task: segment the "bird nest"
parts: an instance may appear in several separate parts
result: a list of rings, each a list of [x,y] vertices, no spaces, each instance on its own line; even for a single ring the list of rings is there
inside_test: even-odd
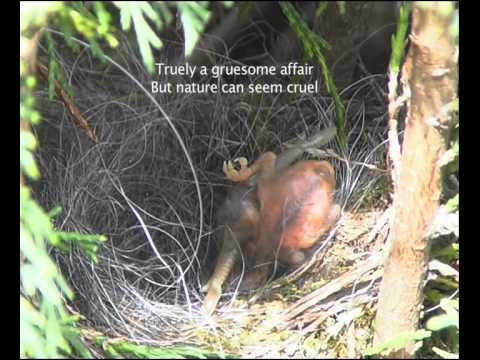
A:
[[[61,206],[63,211],[54,220],[58,229],[86,234],[105,234],[108,239],[99,250],[97,264],[74,246],[68,253],[52,252],[76,294],[72,307],[85,318],[84,325],[113,338],[121,338],[149,345],[198,344],[220,352],[259,356],[306,356],[340,354],[350,356],[359,352],[369,336],[367,315],[375,299],[378,259],[376,251],[381,245],[385,228],[385,196],[388,192],[388,175],[385,171],[385,108],[381,90],[382,77],[367,76],[339,93],[346,107],[345,124],[349,151],[342,151],[335,139],[323,149],[310,149],[309,158],[327,157],[337,172],[336,201],[342,206],[343,214],[337,226],[300,269],[286,271],[265,287],[249,293],[238,293],[234,283],[227,287],[213,317],[206,318],[199,311],[203,298],[200,289],[211,273],[218,251],[215,216],[229,186],[221,170],[223,161],[242,156],[252,160],[267,150],[279,152],[290,142],[336,124],[334,100],[327,96],[299,94],[154,94],[155,103],[132,79],[148,88],[151,79],[126,40],[116,51],[115,60],[124,70],[109,62],[103,64],[86,50],[74,54],[67,48],[57,48],[56,58],[74,95],[72,100],[96,135],[96,143],[73,120],[68,107],[59,97],[49,102],[46,84],[37,91],[43,122],[35,130],[40,146],[36,153],[42,177],[34,186],[35,194],[45,209]],[[157,62],[166,62],[182,50],[168,45]],[[183,82],[183,77],[155,76],[155,80],[163,82]],[[218,65],[231,65],[233,60],[218,57]],[[40,47],[40,61],[46,55]]]

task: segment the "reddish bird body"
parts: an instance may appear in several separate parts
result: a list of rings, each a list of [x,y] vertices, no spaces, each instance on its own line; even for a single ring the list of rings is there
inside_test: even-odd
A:
[[[247,275],[241,288],[254,288],[263,284],[271,272],[274,260],[278,260],[289,265],[300,265],[305,259],[304,251],[309,249],[319,241],[322,237],[337,221],[340,214],[340,207],[333,203],[333,195],[335,188],[335,175],[333,167],[326,161],[301,161],[281,171],[276,171],[275,164],[275,153],[266,153],[250,167],[257,176],[257,194],[260,207],[259,214],[260,218],[255,239],[255,266]],[[238,178],[242,178],[241,171]]]
[[[214,272],[209,281],[203,288],[207,293],[202,310],[208,314],[212,314],[221,294],[221,288],[242,251],[247,261],[247,274],[241,285],[242,288],[255,288],[264,284],[270,274],[276,259],[289,265],[300,265],[305,259],[304,251],[315,245],[337,220],[340,214],[340,207],[333,203],[333,193],[335,189],[335,175],[333,167],[326,161],[302,161],[290,166],[308,147],[325,143],[332,139],[335,134],[335,128],[329,128],[316,134],[309,142],[289,149],[277,157],[273,152],[266,152],[248,168],[245,159],[240,159],[241,170],[236,171],[231,163],[224,164],[224,172],[229,180],[239,183],[229,191],[220,211],[218,220],[223,229],[223,244]]]

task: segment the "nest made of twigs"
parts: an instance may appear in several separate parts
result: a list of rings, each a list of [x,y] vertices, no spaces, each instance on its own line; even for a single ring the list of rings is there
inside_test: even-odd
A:
[[[80,250],[73,248],[68,254],[56,252],[53,254],[76,293],[75,307],[87,320],[87,326],[114,337],[121,337],[147,344],[166,345],[185,342],[208,345],[217,350],[234,351],[256,355],[292,355],[302,347],[303,356],[309,356],[310,347],[321,354],[325,344],[315,335],[318,328],[329,328],[328,319],[344,314],[358,320],[359,314],[351,314],[352,309],[368,307],[374,299],[375,259],[368,263],[378,237],[369,235],[381,216],[386,192],[384,107],[378,98],[378,78],[368,77],[343,90],[341,96],[346,106],[346,127],[349,150],[344,154],[335,141],[327,146],[327,155],[337,171],[336,199],[343,207],[344,215],[326,242],[329,246],[318,250],[304,267],[282,277],[250,297],[237,294],[233,285],[225,291],[214,319],[205,319],[198,311],[203,298],[200,288],[210,274],[218,249],[215,233],[215,214],[229,185],[224,179],[221,169],[222,161],[240,156],[253,159],[266,150],[280,151],[285,143],[336,123],[334,103],[331,98],[319,95],[245,94],[158,94],[154,96],[177,130],[191,158],[198,180],[194,178],[185,152],[159,109],[128,76],[111,64],[102,64],[85,49],[76,55],[66,48],[57,49],[56,57],[74,94],[73,100],[97,137],[96,144],[76,125],[64,103],[58,98],[51,102],[47,99],[47,86],[38,90],[44,123],[35,130],[40,144],[37,157],[43,179],[35,185],[36,196],[46,209],[61,205],[63,211],[56,219],[56,227],[61,230],[92,234],[104,234],[109,238],[98,254],[99,262],[95,264]],[[151,79],[125,40],[116,53],[116,61],[134,78],[147,87]],[[337,326],[324,342],[344,331],[347,337],[357,336]],[[155,77],[157,81],[180,82],[185,78]],[[231,64],[231,59],[218,58],[218,64]],[[182,50],[172,46],[167,53],[177,53]],[[324,289],[332,280],[338,283],[330,289]],[[271,345],[265,354],[265,340]],[[281,323],[272,323],[271,319],[282,319]],[[344,354],[352,354],[347,345]]]

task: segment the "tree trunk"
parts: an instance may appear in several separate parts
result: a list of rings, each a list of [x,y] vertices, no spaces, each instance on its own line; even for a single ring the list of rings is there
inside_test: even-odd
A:
[[[374,346],[403,333],[410,333],[417,330],[419,314],[423,300],[423,288],[430,252],[429,240],[426,235],[438,208],[441,191],[441,177],[439,161],[445,151],[449,133],[450,117],[445,109],[450,102],[456,98],[458,74],[456,54],[456,44],[449,31],[453,13],[453,6],[451,2],[429,2],[419,3],[415,2],[413,7],[412,29],[410,47],[402,70],[411,94],[407,117],[398,183],[398,189],[395,194],[393,207],[394,215],[391,231],[391,248],[384,265],[384,276],[381,284],[375,324]],[[408,358],[414,355],[414,344],[410,343],[405,349],[389,355],[401,358]]]

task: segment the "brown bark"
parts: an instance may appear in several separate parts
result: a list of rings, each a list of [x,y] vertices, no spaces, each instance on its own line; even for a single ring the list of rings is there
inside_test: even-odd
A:
[[[379,345],[385,341],[403,333],[416,331],[423,297],[423,288],[430,251],[429,240],[426,235],[438,208],[441,189],[441,178],[439,160],[446,150],[450,118],[443,109],[456,97],[457,90],[458,70],[455,54],[456,46],[449,32],[449,27],[453,14],[445,16],[441,14],[441,7],[452,6],[452,3],[415,3],[413,8],[412,29],[410,48],[403,68],[411,93],[410,105],[408,111],[399,176],[398,189],[394,198],[394,215],[391,232],[391,248],[384,265],[384,275],[380,289],[379,300],[375,322],[374,345]],[[412,343],[403,350],[389,355],[401,358],[414,356]]]

